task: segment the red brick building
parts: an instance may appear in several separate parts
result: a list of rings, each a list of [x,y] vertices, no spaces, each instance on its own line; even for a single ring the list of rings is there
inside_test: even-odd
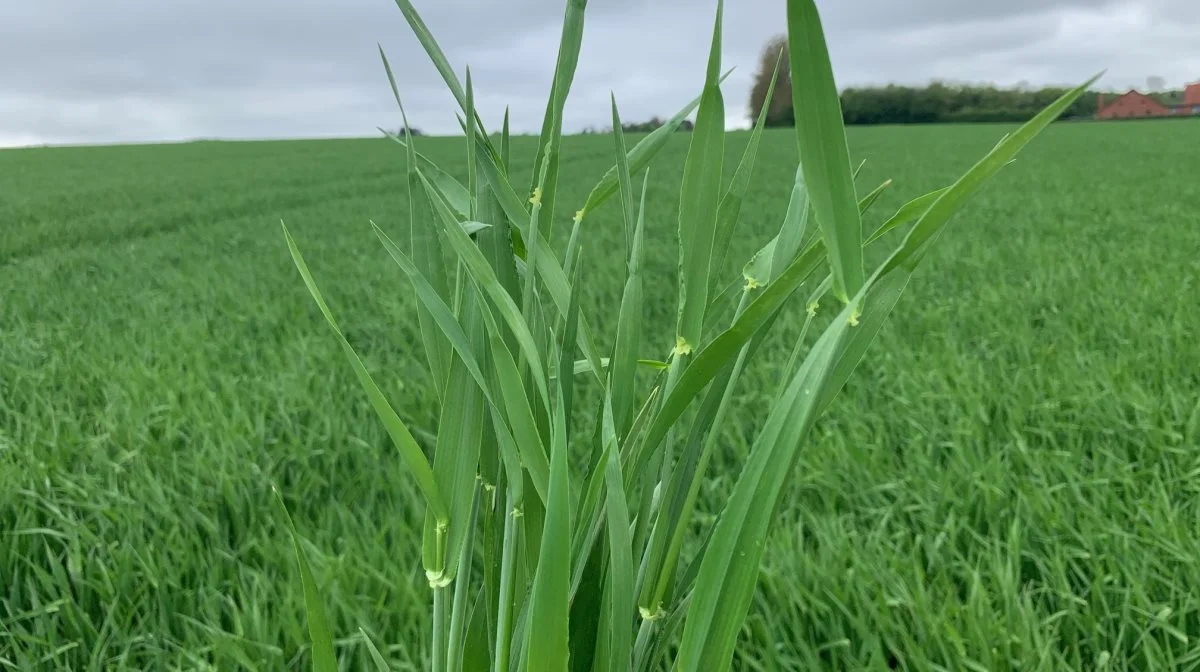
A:
[[[1096,118],[1101,119],[1141,118],[1192,115],[1200,115],[1200,81],[1187,86],[1179,103],[1166,105],[1151,97],[1133,89],[1107,102],[1104,94],[1098,94]]]
[[[1200,81],[1187,86],[1184,92],[1182,103],[1172,107],[1172,114],[1200,114]]]
[[[1106,104],[1104,94],[1099,94],[1098,99],[1096,117],[1100,119],[1133,118],[1166,116],[1170,115],[1170,108],[1146,95],[1134,90],[1130,90]]]

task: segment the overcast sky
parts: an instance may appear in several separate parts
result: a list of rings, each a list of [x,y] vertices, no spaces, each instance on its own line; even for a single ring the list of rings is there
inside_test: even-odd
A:
[[[390,54],[412,123],[432,134],[457,131],[453,103],[392,0],[0,0],[0,146],[49,143],[85,143],[222,138],[374,135],[376,126],[396,126],[399,120],[375,49],[379,41]],[[1076,83],[1107,67],[1104,88],[1145,87],[1147,76],[1160,76],[1173,89],[1200,77],[1200,0],[819,0],[839,87],[885,82],[922,83],[931,79],[1035,85]],[[568,131],[607,124],[609,91],[614,89],[626,120],[670,115],[699,92],[715,0],[590,0],[582,56],[564,121]],[[489,127],[498,127],[505,103],[511,106],[514,131],[529,132],[539,129],[559,35],[563,0],[414,0],[458,72],[470,64],[477,86],[478,105]],[[730,128],[746,125],[746,94],[764,42],[784,30],[785,0],[726,0],[724,66],[738,68],[724,86]]]

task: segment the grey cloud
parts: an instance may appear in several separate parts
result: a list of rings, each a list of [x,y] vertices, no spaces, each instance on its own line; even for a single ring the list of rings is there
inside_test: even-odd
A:
[[[197,137],[256,137],[372,135],[376,126],[395,126],[399,121],[374,46],[382,42],[395,68],[411,120],[430,132],[455,132],[454,103],[391,0],[105,0],[17,0],[0,4],[0,144],[169,140]],[[1069,84],[1108,67],[1103,84],[1118,88],[1144,84],[1147,75],[1162,75],[1172,87],[1200,78],[1200,2],[1182,0],[818,0],[840,86],[935,79],[1000,83]],[[702,83],[714,0],[590,0],[580,66],[564,120],[567,129],[608,125],[608,91],[615,91],[627,120],[669,115],[695,96]],[[418,7],[459,73],[470,63],[482,114],[495,127],[508,104],[516,131],[535,132],[539,128],[559,34],[563,0],[417,0]],[[724,87],[729,124],[745,124],[745,98],[764,42],[785,29],[785,0],[729,0],[726,5],[724,63],[738,68]]]

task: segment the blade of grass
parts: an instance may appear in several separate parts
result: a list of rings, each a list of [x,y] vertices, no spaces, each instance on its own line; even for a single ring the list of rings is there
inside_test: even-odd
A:
[[[574,270],[570,302],[562,331],[561,347],[559,357],[559,370],[565,370],[573,365],[576,348],[576,341],[579,310],[579,305],[582,270],[582,264],[577,264]],[[572,414],[574,395],[574,376],[563,376],[556,380],[556,384],[563,409],[566,426],[565,431],[569,437],[572,424]],[[576,502],[571,501],[573,510]]]
[[[467,188],[468,194],[477,194],[477,163],[475,158],[476,148],[476,138],[479,133],[476,123],[476,117],[474,103],[474,89],[469,66],[466,70],[466,94],[465,107],[467,120],[466,129],[466,140],[468,180]],[[472,198],[469,202],[468,218],[473,221],[479,219],[478,204],[478,198]]]
[[[521,198],[516,192],[506,174],[494,159],[486,151],[477,153],[479,167],[505,214],[516,227],[527,227],[530,216],[529,210],[526,206],[526,199]],[[526,247],[523,237],[527,232],[524,228],[519,233],[521,254],[519,256],[524,257]],[[518,239],[514,239],[514,246],[518,244]]]
[[[535,244],[529,246],[527,240],[527,247],[526,266],[523,279],[522,312],[526,320],[532,323],[536,320],[535,309],[541,305],[535,305],[536,288],[538,276],[537,269],[537,263],[539,255],[539,246]],[[529,200],[531,206],[529,223],[527,228],[529,239],[535,241],[541,238],[541,210],[542,206],[541,195],[541,187],[537,187]],[[541,172],[544,181],[551,159],[549,155],[543,157]]]
[[[713,255],[710,266],[710,278],[717,278],[725,262],[732,236],[739,220],[742,204],[751,180],[760,142],[765,126],[769,109],[769,104],[772,100],[783,56],[782,51],[777,58],[775,67],[768,85],[768,89],[747,145],[729,186],[718,205],[717,225]]]
[[[516,195],[506,177],[502,175],[496,165],[485,153],[479,155],[481,159],[481,166],[502,208],[512,223],[521,228],[513,231],[514,248],[524,246],[529,235],[528,225],[530,214]],[[568,307],[570,288],[564,268],[558,261],[548,240],[540,232],[536,240],[539,261],[536,270],[560,315],[564,315]],[[578,343],[585,357],[592,365],[592,370],[598,383],[603,384],[601,373],[600,357],[593,333],[586,316],[581,315],[578,330]],[[519,257],[529,252],[523,247],[514,250]],[[438,185],[432,185],[435,190]]]
[[[432,620],[431,667],[432,672],[447,672],[446,658],[447,638],[449,623],[449,616],[447,605],[449,598],[449,589],[444,586],[435,586],[432,591],[433,595]]]
[[[647,432],[646,438],[638,447],[638,454],[631,459],[629,470],[638,473],[642,466],[642,460],[655,449],[689,404],[699,393],[736,355],[738,351],[780,308],[812,273],[824,257],[824,245],[814,244],[801,254],[776,281],[767,286],[730,327],[715,338],[694,357],[675,385],[665,397]]]
[[[697,108],[701,101],[701,97],[697,97],[659,127],[639,141],[627,155],[631,175],[635,175],[647,166],[650,162],[675,134],[684,120]],[[583,219],[587,213],[592,212],[618,192],[618,167],[614,164],[593,188],[583,206],[575,215],[576,219]],[[730,69],[719,78],[722,83],[734,70]]]
[[[1017,152],[1094,82],[1096,78],[1062,96],[1005,140],[938,198],[909,233],[904,242],[868,280],[817,341],[784,394],[776,401],[727,505],[719,519],[702,560],[675,668],[686,671],[727,666],[754,589],[767,530],[805,434],[829,400],[846,382],[897,301],[932,242],[941,234],[952,215],[981,184],[1014,158]]]
[[[793,189],[780,231],[774,238],[756,252],[743,268],[743,278],[748,285],[759,287],[769,284],[794,260],[805,239],[808,228],[807,223],[812,211],[812,205],[803,176],[803,171],[798,167],[795,174]],[[824,245],[820,239],[813,239],[803,248],[806,252],[815,245]],[[854,178],[865,164],[864,160],[854,172]],[[863,211],[871,202],[865,201],[859,204]],[[726,289],[731,292],[734,284]]]
[[[404,110],[396,81],[388,60],[381,44],[377,43],[379,54],[395,100],[400,111],[403,124],[401,131],[405,136],[405,141],[401,142],[406,154],[406,179],[415,164],[414,158],[416,154],[412,140],[411,130]],[[411,188],[408,193],[410,199],[409,220],[404,223],[405,229],[402,238],[406,242],[411,240],[411,232],[407,227],[411,226],[412,219]],[[395,138],[395,134],[380,128],[382,132]]]
[[[477,237],[478,247],[483,253],[501,285],[515,302],[520,296],[520,282],[515,261],[510,224],[495,196],[486,185],[480,184],[477,193],[481,217],[492,224],[481,231]],[[516,348],[515,337],[510,333],[505,333],[505,342],[511,347]],[[470,233],[470,221],[463,224],[464,231]]]
[[[513,189],[510,182],[487,153],[483,152],[477,155],[490,187],[504,213],[515,227],[512,231],[513,245],[518,258],[527,258],[526,239],[530,234],[529,225],[532,215]],[[547,239],[539,231],[537,248],[539,256],[547,263],[537,265],[537,269],[561,314],[566,310],[569,288],[563,268],[558,262]],[[588,358],[598,362],[598,357],[590,329],[585,320],[580,327],[580,345]],[[449,205],[445,199],[433,198],[434,204],[446,222],[453,219]],[[437,193],[439,185],[426,179],[427,188]],[[536,195],[529,201],[537,201]]]
[[[866,212],[886,189],[891,185],[892,180],[888,179],[858,201],[858,207],[860,214]]]
[[[462,672],[488,672],[491,652],[489,641],[487,601],[485,590],[481,589],[478,594],[471,608],[470,619],[467,632],[462,665]]]
[[[819,16],[814,0],[788,0],[787,7],[790,68],[795,124],[802,166],[818,224],[824,238],[834,279],[833,294],[844,303],[859,290],[864,280],[861,221],[856,203],[855,190],[838,94]]]
[[[566,423],[561,396],[554,408],[549,494],[541,543],[530,601],[529,622],[535,626],[527,628],[527,669],[534,672],[560,672],[568,667],[569,594],[571,569],[570,542],[572,536],[567,448]]]
[[[426,573],[431,585],[436,589],[443,588],[455,579],[470,532],[473,528],[473,493],[476,488],[479,459],[483,434],[486,383],[474,363],[468,365],[459,352],[481,353],[485,336],[478,293],[471,286],[465,292],[460,317],[467,340],[462,348],[457,349],[451,363],[446,399],[442,405],[433,468],[440,492],[446,493],[449,516],[448,528],[430,514],[426,515],[425,533],[431,537],[441,533],[447,536],[445,562],[440,571]]]
[[[508,106],[506,106],[503,120],[501,140],[501,166],[505,174],[509,173],[511,169],[510,127],[509,123],[510,117],[510,111]]]
[[[686,622],[675,669],[686,671],[729,667],[733,649],[748,606],[762,554],[761,544],[801,440],[815,420],[818,401],[831,376],[850,326],[850,317],[856,309],[857,303],[846,306],[813,347],[785,394],[773,408],[727,503],[718,520],[701,564]],[[866,285],[860,294],[875,299],[874,286]],[[903,285],[889,286],[885,288],[898,294]],[[871,304],[862,314],[876,314]]]
[[[760,329],[777,315],[781,306],[802,283],[824,262],[825,250],[823,240],[819,238],[812,241],[780,272],[774,264],[788,255],[776,251],[781,238],[785,239],[784,246],[791,247],[802,238],[805,226],[803,213],[811,210],[811,205],[801,209],[800,203],[805,192],[801,183],[797,182],[780,232],[754,255],[743,270],[744,284],[756,287],[767,286],[730,328],[709,342],[689,365],[679,380],[683,387],[669,390],[662,409],[648,432],[644,445],[639,446],[638,466],[643,455],[657,447],[669,429],[699,392]],[[884,226],[898,226],[907,220],[897,217]],[[802,174],[797,170],[797,180]]]
[[[684,356],[701,345],[704,312],[708,304],[709,274],[717,221],[717,212],[724,151],[724,102],[719,83],[723,0],[718,0],[705,84],[685,163],[679,204],[680,288],[675,352]]]
[[[428,507],[439,521],[448,523],[448,511],[434,478],[433,471],[416,441],[406,426],[392,408],[341,331],[318,288],[286,225],[280,221],[292,257],[309,291],[340,343],[371,403],[416,481]],[[427,567],[428,570],[441,567]]]
[[[895,214],[876,229],[867,239],[864,244],[868,246],[877,241],[888,233],[911,222],[919,217],[949,188],[947,187],[915,198],[900,207]],[[825,280],[814,290],[806,304],[807,315],[805,325],[805,330],[815,315],[821,300],[831,287],[833,277],[826,275]],[[797,357],[803,343],[798,342],[788,363],[783,371],[795,371],[798,361]]]
[[[380,652],[364,629],[360,627],[359,629],[360,635],[367,647],[371,658],[376,668],[377,672],[390,672],[390,668]]]
[[[332,633],[321,597],[307,560],[301,546],[299,534],[277,488],[272,486],[275,501],[287,525],[301,574],[303,592],[309,632],[312,645],[312,672],[339,672],[334,651]]]
[[[901,271],[908,276],[912,274],[953,216],[971,196],[979,190],[985,182],[1014,160],[1019,151],[1059,116],[1103,74],[1098,73],[1085,83],[1065,93],[1007,137],[952,185],[939,193],[936,199],[922,214],[901,245],[875,273],[875,278],[887,278]],[[861,354],[845,357],[839,362],[833,377],[834,381],[821,400],[821,410],[825,408],[847,380],[861,358]],[[863,329],[856,333],[853,343],[846,347],[853,353],[864,351],[871,341],[865,337],[871,330]]]
[[[528,400],[520,384],[516,365],[499,335],[500,331],[488,312],[481,312],[481,318],[485,321],[493,363],[499,376],[499,388],[494,387],[483,373],[470,340],[448,306],[434,294],[413,263],[382,230],[375,226],[375,231],[387,251],[410,279],[419,301],[423,301],[453,347],[457,358],[495,412],[500,413],[503,407],[509,425],[497,427],[500,434],[507,435],[510,426],[518,446],[522,446],[521,462],[529,471],[540,497],[547,496],[548,466],[544,444],[538,432]],[[457,394],[468,394],[461,390]]]
[[[704,328],[705,333],[711,333],[723,319],[734,303],[732,299],[735,295],[739,295],[744,284],[744,278],[736,277],[727,282],[718,294],[710,300],[706,313]],[[774,245],[774,238],[769,244]]]
[[[868,245],[878,240],[891,231],[917,219],[943,194],[950,188],[946,187],[915,198],[900,207],[897,212],[868,237],[864,244]]]
[[[578,262],[578,257],[582,239],[581,235],[582,223],[580,220],[573,220],[567,247],[564,257],[563,268],[565,273],[569,275],[573,273],[574,269]]]
[[[542,278],[546,291],[561,314],[565,315],[569,305],[570,287],[564,271],[555,258],[548,242],[540,235],[537,240],[538,248],[542,255],[537,269]],[[592,371],[598,383],[603,384],[601,358],[590,326],[585,316],[580,314],[579,319],[577,342],[584,356],[592,366]]]
[[[410,0],[395,0],[397,5],[403,14],[411,29],[464,113],[468,111],[465,92],[446,56]],[[499,155],[490,145],[490,141],[484,131],[481,140],[488,144],[489,150],[494,158]],[[484,128],[482,120],[475,116],[480,128]]]
[[[638,363],[637,354],[640,344],[643,315],[643,282],[641,272],[644,232],[645,197],[649,181],[649,170],[644,177],[639,209],[635,225],[633,221],[632,202],[627,206],[626,215],[630,220],[631,234],[626,279],[618,315],[617,330],[612,353],[609,383],[613,409],[615,431],[618,437],[624,437],[628,431],[636,401],[634,386]],[[624,148],[619,123],[614,125],[618,153]],[[622,181],[622,190],[631,189],[627,181]],[[614,119],[616,114],[614,103]]]
[[[638,607],[642,619],[646,621],[658,621],[667,613],[657,590],[660,576],[667,573],[668,549],[676,524],[682,512],[685,476],[694,470],[702,438],[713,421],[729,371],[728,367],[717,376],[715,385],[710,386],[691,424],[686,428],[688,436],[684,444],[678,463],[672,472],[661,480],[658,486],[661,490],[660,501],[643,553],[639,574]],[[649,513],[638,512],[641,516],[649,518]]]
[[[472,494],[471,512],[465,540],[462,545],[459,565],[465,567],[466,571],[455,573],[454,588],[447,653],[448,666],[451,672],[462,672],[467,631],[468,615],[467,597],[472,574],[470,570],[474,548],[474,539],[480,504],[481,487],[479,481],[475,479],[474,487],[468,489]]]
[[[508,476],[507,485],[502,511],[503,521],[502,544],[495,631],[495,646],[492,669],[496,672],[507,672],[512,651],[514,598],[518,594],[523,594],[523,589],[518,593],[517,583],[522,581],[519,574],[521,562],[517,550],[518,540],[525,535],[519,515],[523,505],[523,478],[521,470],[516,465],[516,446],[501,444],[501,450]],[[500,421],[494,417],[494,425]]]
[[[419,303],[424,306],[433,323],[451,346],[455,355],[461,360],[465,370],[485,393],[490,395],[490,387],[476,356],[474,347],[465,329],[450,307],[436,292],[429,281],[417,267],[416,262],[403,252],[395,242],[376,224],[372,220],[371,225],[384,248],[409,279]]]
[[[1021,149],[1064,111],[1090,84],[1095,82],[1103,73],[1097,73],[1086,83],[1067,92],[1006,138],[936,199],[932,205],[923,213],[907,236],[901,249],[888,265],[913,265],[922,259],[930,243],[942,229],[943,225],[984,182],[1013,160]]]
[[[608,626],[611,600],[610,587],[606,573],[608,558],[605,548],[594,546],[584,568],[584,579],[580,589],[573,596],[571,619],[571,672],[591,672],[610,669],[611,630]]]
[[[535,490],[542,501],[546,501],[549,494],[549,464],[546,449],[527,396],[522,385],[518,365],[507,348],[496,334],[492,333],[490,337],[490,346],[501,399],[507,410],[507,416],[521,461],[530,476]],[[512,473],[511,478],[519,477],[519,473]]]
[[[454,216],[439,199],[432,198],[445,239],[473,279],[485,293],[499,312],[501,317],[512,332],[527,363],[533,371],[533,378],[542,401],[548,408],[549,399],[544,366],[535,341],[520,310],[503,286],[480,249],[465,233]],[[435,188],[429,181],[424,182],[428,191]]]
[[[448,281],[441,260],[441,249],[434,232],[430,229],[430,214],[428,202],[417,173],[417,161],[411,130],[391,67],[381,47],[380,55],[404,124],[406,156],[406,186],[408,201],[408,223],[411,248],[415,257],[425,261],[418,266],[439,296],[446,298],[450,296]],[[450,363],[449,345],[436,328],[431,317],[423,306],[418,306],[418,325],[435,389],[440,399],[445,399]]]
[[[633,204],[633,191],[622,124],[614,94],[610,94],[616,161],[618,172],[619,197],[623,219],[626,246],[625,251],[627,260],[633,247],[634,230],[635,222]]]
[[[918,218],[943,193],[949,188],[947,187],[915,198],[900,207],[895,214],[876,229],[864,244],[869,245],[877,241],[889,232],[905,225]],[[814,290],[806,304],[807,315],[805,325],[806,329],[819,306],[819,300],[831,289],[832,279],[831,275],[826,275],[824,281]],[[774,239],[757,253],[745,271],[748,282],[755,271],[750,270],[753,266],[760,274],[766,266],[761,263],[761,258],[771,256],[776,240]],[[803,343],[798,341],[788,364],[783,370],[795,372],[798,362],[798,355]],[[863,203],[865,207],[870,203]]]
[[[796,338],[793,348],[783,369],[779,386],[775,396],[776,401],[783,394],[789,381],[793,378],[798,369],[801,359],[801,354],[805,352],[806,338],[819,306],[819,300],[829,291],[832,281],[831,276],[826,276],[825,280],[814,290],[806,304],[806,315],[799,334]]]
[[[810,202],[806,184],[801,170],[797,170],[795,185],[787,211],[773,250],[771,268],[766,283],[773,281],[794,258],[799,249],[807,229]]]
[[[429,180],[438,186],[439,192],[450,207],[464,219],[469,217],[471,196],[465,187],[456,179],[444,171],[430,159],[419,152],[414,152],[418,166]],[[379,128],[380,132],[386,137],[407,150],[411,143],[391,132],[385,129]]]
[[[605,485],[605,470],[598,467],[590,473],[585,495],[581,503],[580,512],[577,518],[580,522],[576,527],[576,537],[573,541],[573,557],[584,557],[591,553],[604,521],[605,512],[601,510],[601,498]],[[646,423],[658,397],[659,387],[654,387],[650,392],[630,431],[630,436],[637,436]],[[571,583],[573,596],[579,587],[582,577],[582,568],[576,566]],[[596,461],[597,466],[606,464],[603,449]],[[625,487],[626,491],[632,479],[627,473]],[[603,417],[599,423],[603,432]]]
[[[662,534],[663,557],[656,575],[647,578],[639,606],[652,613],[664,613],[673,596],[671,592],[685,537],[688,530],[708,465],[716,446],[724,419],[732,405],[735,390],[746,362],[761,343],[768,330],[764,329],[741,348],[731,367],[719,374],[710,387],[684,452],[680,459],[681,466],[673,476],[668,492],[669,508],[663,509],[670,514],[659,518],[661,526],[654,531]],[[735,320],[744,312],[755,289],[748,286],[743,292],[735,316]]]
[[[605,447],[604,467],[607,505],[606,509],[609,552],[608,585],[608,640],[607,655],[610,672],[624,672],[630,669],[632,661],[632,624],[634,617],[634,601],[635,583],[632,542],[630,531],[631,520],[619,457],[618,440],[610,398],[606,398],[602,430]]]
[[[540,229],[550,238],[553,230],[559,171],[559,155],[562,132],[562,116],[578,63],[583,34],[586,0],[567,0],[554,76],[545,114],[537,152],[534,162],[534,182],[530,188],[531,193],[536,189],[541,194]],[[537,170],[544,162],[546,169],[539,178]]]

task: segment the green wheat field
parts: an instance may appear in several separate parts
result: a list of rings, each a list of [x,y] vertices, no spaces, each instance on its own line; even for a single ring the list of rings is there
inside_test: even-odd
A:
[[[295,520],[330,612],[344,669],[368,670],[360,626],[399,670],[427,666],[429,592],[420,563],[421,499],[292,263],[279,223],[286,222],[347,335],[397,410],[415,427],[433,432],[437,412],[421,352],[411,288],[369,227],[400,232],[405,214],[404,149],[385,139],[0,150],[0,670],[301,670],[310,665],[303,596],[291,540],[271,498],[276,485]],[[1200,122],[1055,123],[972,200],[934,248],[865,359],[807,442],[772,538],[733,667],[745,670],[963,670],[1200,669],[1200,179]],[[849,127],[860,195],[896,176],[864,220],[869,232],[910,198],[950,184],[1013,126]],[[674,344],[677,197],[688,136],[680,133],[654,161],[647,200],[646,307],[642,357],[663,359]],[[745,376],[700,506],[710,512],[727,496],[778,383],[778,370],[804,322],[805,306],[795,299]],[[795,138],[791,129],[767,131],[725,278],[778,230],[793,182]],[[613,320],[595,325],[602,350],[611,345],[626,263],[620,212],[614,201],[588,216],[583,229],[585,304]],[[554,238],[562,250],[574,211],[612,162],[610,136],[566,137]],[[465,146],[461,138],[417,138],[417,149],[466,178]],[[531,165],[537,138],[514,138],[515,166]],[[869,269],[901,239],[897,231],[868,254]],[[739,157],[749,134],[731,133],[727,156]]]

